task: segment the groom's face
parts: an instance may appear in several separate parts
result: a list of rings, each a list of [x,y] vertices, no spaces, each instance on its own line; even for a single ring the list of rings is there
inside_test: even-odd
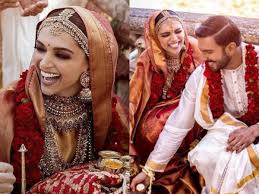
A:
[[[226,67],[228,64],[231,58],[226,54],[224,47],[217,44],[212,36],[207,37],[203,38],[198,38],[198,46],[202,53],[205,60],[208,64],[212,71],[217,71]]]

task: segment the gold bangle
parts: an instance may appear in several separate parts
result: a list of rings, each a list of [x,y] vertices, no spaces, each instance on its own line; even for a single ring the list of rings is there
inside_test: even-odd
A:
[[[150,177],[154,177],[155,174],[154,171],[153,171],[149,169],[145,166],[142,168],[142,170],[146,175]]]
[[[150,183],[149,181],[149,183],[148,194],[151,194],[152,190],[152,184],[155,179],[155,172],[149,169],[145,166],[142,168],[142,172],[144,172],[149,178]]]

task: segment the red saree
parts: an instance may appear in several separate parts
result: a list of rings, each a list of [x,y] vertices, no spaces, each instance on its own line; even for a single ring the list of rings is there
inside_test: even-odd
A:
[[[129,99],[130,103],[129,107],[130,121],[130,128],[131,146],[137,154],[140,164],[145,164],[146,160],[153,148],[163,128],[168,117],[175,109],[178,105],[181,93],[190,74],[195,67],[195,64],[199,64],[201,61],[200,55],[195,40],[185,34],[185,43],[187,47],[186,50],[181,53],[181,67],[174,77],[172,84],[167,93],[170,97],[169,99],[162,99],[162,92],[167,71],[167,65],[165,62],[165,54],[161,47],[155,34],[155,18],[160,12],[151,15],[145,29],[145,39],[147,47],[145,51],[140,56],[138,60],[136,70],[130,82],[130,95]],[[176,155],[170,161],[164,173],[157,173],[152,192],[155,193],[187,193],[196,194],[200,193],[200,188],[198,176],[191,170],[187,161],[186,157],[191,145],[201,134],[202,129],[198,126],[195,126],[189,133],[183,142]]]

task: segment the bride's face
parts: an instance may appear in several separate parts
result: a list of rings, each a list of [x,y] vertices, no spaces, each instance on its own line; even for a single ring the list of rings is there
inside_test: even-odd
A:
[[[32,59],[32,64],[36,65],[38,73],[40,80],[41,89],[43,94],[48,95],[71,96],[76,95],[81,89],[80,80],[80,76],[88,67],[87,57],[84,52],[79,46],[75,40],[68,34],[65,31],[58,35],[53,35],[50,31],[51,27],[44,27],[40,32],[38,38],[36,42],[35,50]]]
[[[180,22],[173,19],[168,19],[162,23],[157,33],[158,39],[162,48],[163,48],[168,55],[172,56],[177,57],[184,45],[184,39],[185,35],[183,27],[181,23]]]

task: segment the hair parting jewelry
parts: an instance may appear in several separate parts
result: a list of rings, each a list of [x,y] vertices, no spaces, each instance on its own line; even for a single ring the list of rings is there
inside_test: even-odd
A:
[[[163,23],[167,20],[170,19],[170,18],[180,22],[182,25],[183,23],[183,22],[181,18],[177,15],[172,15],[167,11],[163,11],[162,13],[164,17],[163,17],[159,20],[155,26],[155,30],[156,34],[157,34],[162,24]]]
[[[80,46],[84,51],[87,56],[89,56],[88,41],[88,40],[85,34],[73,23],[69,20],[73,15],[75,12],[74,10],[70,8],[71,9],[65,9],[57,16],[49,17],[44,20],[41,24],[37,32],[37,37],[38,37],[41,30],[45,27],[51,27],[50,32],[51,34],[55,36],[59,35],[63,32],[65,32],[67,33],[74,38],[74,39]]]

